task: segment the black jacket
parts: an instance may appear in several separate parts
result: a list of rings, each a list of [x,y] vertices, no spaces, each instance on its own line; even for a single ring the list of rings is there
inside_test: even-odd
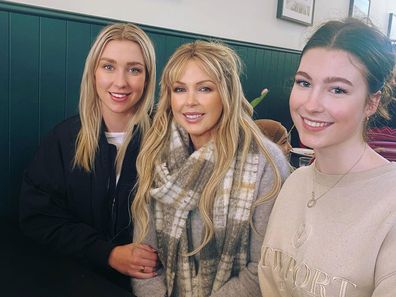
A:
[[[101,268],[110,269],[108,265],[108,257],[114,246],[130,243],[132,239],[132,223],[130,213],[130,207],[133,197],[131,192],[136,180],[136,169],[135,165],[140,143],[140,134],[136,133],[128,147],[117,186],[116,181],[114,163],[116,152],[116,147],[108,143],[102,128],[93,171],[87,172],[80,168],[73,168],[73,160],[75,153],[75,144],[77,135],[80,129],[80,120],[77,116],[66,120],[58,125],[54,129],[43,141],[29,168],[25,171],[21,190],[20,213],[20,221],[21,227],[25,234],[39,242],[49,246],[57,251],[83,259]]]

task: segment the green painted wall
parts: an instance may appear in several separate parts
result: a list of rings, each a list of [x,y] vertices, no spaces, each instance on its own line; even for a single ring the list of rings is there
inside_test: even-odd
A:
[[[79,88],[84,62],[91,43],[100,29],[105,25],[116,20],[112,20],[67,13],[15,4],[0,2],[0,126],[2,130],[0,145],[0,218],[17,219],[18,199],[19,189],[22,173],[38,146],[42,137],[57,123],[63,119],[76,113],[79,94]],[[292,126],[288,108],[288,100],[291,81],[299,60],[300,52],[229,40],[222,40],[237,50],[246,65],[242,80],[247,98],[257,97],[263,87],[271,89],[269,95],[256,109],[256,117],[277,119],[288,127]],[[171,53],[181,44],[196,39],[206,39],[210,37],[145,26],[141,26],[150,36],[154,42],[157,55],[158,78]],[[259,28],[253,28],[259,32]]]

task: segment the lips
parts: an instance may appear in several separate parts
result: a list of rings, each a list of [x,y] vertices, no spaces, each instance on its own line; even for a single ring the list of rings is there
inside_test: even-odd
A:
[[[132,93],[123,93],[109,92],[109,93],[111,96],[113,100],[118,101],[122,101],[128,98],[128,96]]]
[[[183,113],[183,115],[187,121],[191,122],[195,122],[200,120],[204,115],[204,113],[190,112],[188,113]]]
[[[333,124],[332,122],[328,122],[322,121],[313,120],[302,117],[303,121],[305,125],[311,128],[324,128],[329,126]]]

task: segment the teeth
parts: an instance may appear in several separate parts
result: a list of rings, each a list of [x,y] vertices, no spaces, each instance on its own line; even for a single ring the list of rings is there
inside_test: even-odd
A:
[[[196,119],[202,116],[202,114],[187,114],[184,116],[188,119],[192,119],[190,120]]]
[[[328,123],[324,122],[316,122],[308,120],[304,118],[304,123],[305,123],[309,126],[317,128],[315,127],[323,127],[328,126]]]
[[[122,98],[128,95],[126,94],[116,93],[112,93],[112,91],[110,94],[115,97],[118,98]]]

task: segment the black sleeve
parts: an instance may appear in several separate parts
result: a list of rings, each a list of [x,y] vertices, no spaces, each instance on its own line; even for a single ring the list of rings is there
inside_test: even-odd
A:
[[[111,251],[114,247],[113,243],[105,239],[104,235],[99,232],[89,224],[89,219],[82,218],[74,209],[76,205],[72,206],[69,198],[68,180],[73,173],[70,166],[74,152],[74,142],[71,138],[66,142],[53,131],[43,142],[29,167],[24,174],[21,191],[20,202],[20,222],[21,228],[26,235],[41,243],[46,245],[62,253],[85,259],[97,266],[108,268],[108,258]],[[79,199],[90,199],[90,197],[79,197]]]

